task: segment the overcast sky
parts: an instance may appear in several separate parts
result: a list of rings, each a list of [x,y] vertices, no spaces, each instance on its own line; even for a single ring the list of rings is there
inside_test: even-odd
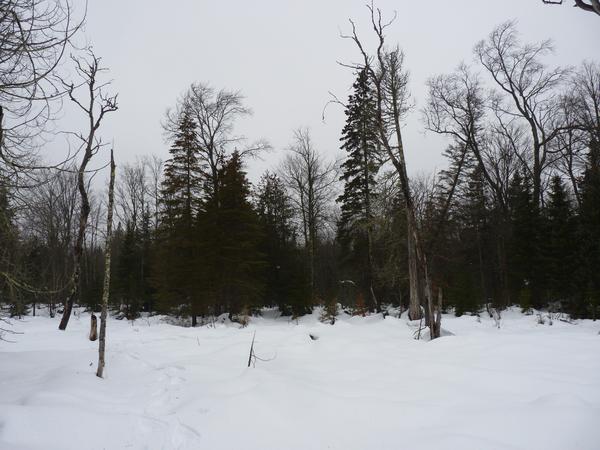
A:
[[[132,161],[136,155],[153,154],[168,158],[168,147],[163,138],[160,123],[166,110],[193,81],[207,82],[215,87],[241,91],[255,114],[238,123],[237,131],[251,139],[267,138],[275,149],[262,160],[249,165],[252,179],[266,168],[275,167],[291,140],[293,128],[309,126],[317,147],[332,158],[339,153],[339,139],[344,117],[341,107],[329,107],[324,122],[321,114],[331,91],[345,99],[353,80],[352,72],[339,66],[336,62],[358,60],[352,43],[339,37],[340,31],[349,31],[348,17],[356,20],[363,35],[369,36],[368,15],[364,0],[308,0],[296,1],[270,0],[203,1],[199,0],[104,0],[90,2],[85,34],[110,70],[114,90],[119,93],[120,107],[102,126],[103,138],[114,141],[119,161]],[[425,82],[430,76],[451,71],[462,61],[473,63],[472,50],[477,41],[484,38],[497,24],[515,18],[523,39],[536,41],[552,37],[556,46],[555,62],[564,65],[578,64],[584,59],[599,59],[600,17],[566,5],[562,6],[544,6],[541,0],[515,0],[489,1],[475,0],[435,1],[381,0],[376,3],[387,15],[397,11],[398,17],[386,36],[390,45],[397,42],[404,49],[411,76],[411,90],[417,107],[405,126],[405,141],[410,172],[429,172],[444,165],[441,153],[445,146],[445,140],[424,131],[419,111],[425,100]]]

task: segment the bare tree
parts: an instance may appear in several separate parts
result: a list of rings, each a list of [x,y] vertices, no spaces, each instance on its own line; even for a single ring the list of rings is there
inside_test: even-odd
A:
[[[152,216],[154,231],[158,230],[160,207],[161,184],[164,164],[162,159],[155,155],[143,157],[142,160],[146,166],[149,172],[148,188],[152,203]]]
[[[106,69],[101,66],[101,60],[89,49],[86,58],[78,59],[73,57],[77,74],[80,78],[82,85],[86,90],[86,95],[80,98],[76,94],[76,89],[74,85],[64,83],[68,89],[68,96],[86,116],[88,123],[88,127],[85,133],[75,133],[74,135],[80,143],[83,156],[77,171],[78,178],[77,183],[81,200],[77,235],[73,251],[73,272],[71,280],[71,289],[68,297],[65,302],[65,306],[59,329],[66,329],[71,313],[73,305],[79,294],[79,290],[84,240],[90,212],[90,204],[85,179],[87,168],[92,158],[104,145],[97,133],[102,121],[108,113],[118,110],[117,96],[106,95],[105,88],[110,83],[102,83],[98,78]]]
[[[449,136],[460,146],[472,154],[480,166],[487,181],[492,189],[497,201],[503,208],[507,203],[501,187],[487,168],[485,162],[486,132],[484,123],[486,102],[482,84],[478,76],[472,73],[465,64],[461,64],[454,73],[447,75],[439,75],[428,80],[428,100],[423,112],[426,129],[436,133]]]
[[[105,365],[106,326],[107,322],[108,306],[110,290],[111,262],[111,246],[114,199],[115,167],[113,151],[111,148],[110,173],[110,179],[109,183],[106,234],[105,245],[104,274],[102,302],[100,321],[99,348],[99,361],[96,375],[102,379]]]
[[[335,162],[326,163],[314,146],[308,129],[300,128],[294,131],[294,139],[289,148],[289,153],[281,168],[281,176],[291,193],[291,197],[298,213],[307,255],[311,301],[316,301],[315,277],[316,265],[316,259],[319,236],[328,220],[328,209],[334,197],[334,186],[337,180],[337,170]]]
[[[573,6],[581,9],[588,12],[595,13],[600,16],[600,0],[588,0],[587,2],[584,0],[574,0]],[[562,5],[565,0],[542,0],[542,2],[546,4],[557,5]]]
[[[500,91],[492,101],[492,106],[500,126],[497,131],[504,131],[507,138],[511,139],[510,131],[522,126],[529,131],[529,150],[522,162],[530,173],[533,184],[534,204],[539,208],[543,200],[543,172],[552,162],[552,143],[563,129],[556,124],[560,108],[557,91],[567,79],[569,70],[559,67],[548,69],[541,59],[553,51],[552,43],[548,41],[532,44],[523,44],[519,42],[514,22],[507,22],[494,29],[487,39],[477,44],[475,53],[480,62],[490,75]]]
[[[600,64],[596,62],[585,61],[573,75],[570,84],[569,89],[572,94],[572,101],[576,108],[575,113],[575,122],[576,126],[588,134],[588,140],[600,143]]]
[[[145,214],[149,214],[150,191],[151,187],[147,171],[149,166],[145,160],[139,159],[134,163],[124,164],[120,172],[120,175],[115,187],[117,198],[117,218],[123,222],[131,222],[134,229],[138,228]]]
[[[571,182],[571,186],[577,203],[581,203],[579,188],[579,176],[586,163],[586,154],[589,146],[600,145],[600,65],[595,62],[586,61],[573,73],[566,87],[566,92],[559,98],[560,114],[557,121],[562,130],[557,137],[555,144],[556,160],[556,169]]]

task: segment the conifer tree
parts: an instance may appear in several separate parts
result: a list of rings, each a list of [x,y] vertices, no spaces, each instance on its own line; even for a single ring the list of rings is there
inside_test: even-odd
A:
[[[293,225],[294,210],[290,200],[285,190],[283,182],[277,175],[267,172],[262,177],[257,188],[257,210],[263,231],[261,250],[264,254],[266,259],[265,276],[265,302],[269,305],[277,305],[282,315],[292,315],[296,317],[309,311],[308,298],[308,284],[304,275],[306,271],[303,265],[302,255],[298,248],[296,240],[296,231]]]
[[[181,114],[170,150],[171,157],[166,161],[161,193],[162,197],[162,209],[161,225],[158,231],[158,248],[156,259],[154,279],[157,290],[157,299],[164,309],[184,305],[184,312],[192,317],[192,325],[195,326],[198,313],[198,297],[194,280],[197,267],[197,232],[194,221],[199,209],[202,177],[198,153],[198,145],[194,122],[190,113],[184,109]]]
[[[587,164],[580,184],[581,202],[579,215],[580,233],[581,272],[583,276],[581,300],[570,309],[576,315],[584,316],[588,315],[595,319],[600,312],[600,268],[600,143],[593,138],[590,145]]]
[[[447,282],[448,287],[447,302],[454,304],[457,315],[467,312],[477,313],[481,307],[489,298],[487,278],[488,255],[486,249],[486,238],[489,232],[488,222],[489,218],[489,213],[485,190],[485,183],[481,169],[479,165],[475,165],[469,172],[464,184],[461,194],[461,201],[458,207],[452,225],[457,229],[458,242],[454,241],[444,255],[444,261],[438,264],[451,274]]]
[[[574,250],[576,246],[575,226],[572,215],[571,207],[563,180],[558,176],[554,176],[551,181],[549,196],[545,212],[546,220],[546,231],[545,262],[549,295],[548,301],[567,300],[573,293],[573,283],[575,260]]]
[[[228,311],[232,318],[237,314],[246,312],[259,305],[264,286],[262,275],[264,268],[264,255],[260,252],[259,247],[262,237],[258,216],[250,201],[250,185],[247,179],[239,153],[234,152],[219,172],[220,186],[215,198],[209,197],[205,202],[205,209],[200,215],[199,221],[202,240],[200,248],[202,256],[201,269],[198,275],[202,277],[201,288],[206,306],[213,306],[220,312]]]
[[[27,307],[23,301],[21,293],[17,288],[15,281],[15,277],[22,276],[21,265],[18,260],[19,246],[19,239],[14,221],[14,210],[10,201],[9,190],[0,184],[0,300],[6,300],[9,305],[11,316],[21,316],[27,313]]]
[[[139,245],[136,232],[134,226],[131,222],[127,222],[125,232],[120,249],[117,269],[115,275],[115,290],[120,302],[125,308],[124,313],[127,319],[132,320],[138,317],[141,308],[142,294],[142,287],[140,277],[140,258]]]
[[[538,295],[535,263],[539,263],[536,223],[535,218],[536,214],[530,178],[525,174],[521,175],[517,172],[512,179],[509,191],[509,202],[511,210],[511,222],[512,232],[510,244],[510,270],[512,282],[512,287],[523,310],[528,310],[532,307],[540,307],[540,301]]]
[[[337,200],[341,205],[341,215],[338,225],[338,237],[342,250],[342,262],[347,268],[348,275],[356,279],[364,296],[368,301],[370,308],[377,307],[373,278],[373,205],[376,194],[376,186],[375,177],[381,164],[381,153],[378,147],[376,117],[376,103],[374,94],[366,69],[359,72],[346,108],[346,123],[342,131],[342,149],[347,152],[347,158],[342,165],[343,172],[340,179],[344,181],[344,192]]]

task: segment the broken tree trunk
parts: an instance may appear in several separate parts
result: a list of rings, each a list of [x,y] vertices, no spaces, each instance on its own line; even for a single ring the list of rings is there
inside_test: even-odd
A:
[[[89,339],[91,341],[96,341],[98,337],[98,334],[97,319],[96,315],[92,313],[91,318],[90,330]]]
[[[103,372],[105,364],[105,352],[106,330],[107,315],[109,295],[110,281],[111,253],[111,243],[113,215],[114,193],[115,167],[113,153],[111,148],[110,178],[108,195],[107,232],[105,246],[105,264],[103,290],[101,315],[100,320],[99,353],[99,358],[97,371],[96,375],[101,378],[103,377]]]

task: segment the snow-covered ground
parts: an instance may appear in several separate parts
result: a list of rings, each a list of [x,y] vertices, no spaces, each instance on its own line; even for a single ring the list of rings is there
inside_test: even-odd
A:
[[[58,318],[30,317],[15,323],[14,329],[25,334],[10,337],[17,343],[0,342],[0,449],[31,449],[168,449],[245,450],[321,449],[360,450],[392,449],[477,450],[504,449],[600,449],[600,321],[556,322],[551,326],[537,324],[537,316],[523,316],[516,310],[505,312],[499,330],[489,318],[444,316],[443,327],[454,334],[431,342],[413,340],[414,329],[405,320],[391,317],[341,317],[334,326],[318,323],[317,314],[292,322],[268,313],[241,330],[236,324],[218,324],[214,327],[185,328],[166,324],[156,317],[129,322],[109,320],[106,379],[96,378],[97,344],[87,340],[89,313],[73,317],[66,332],[57,331]],[[246,368],[250,343],[256,331],[255,351],[260,358],[254,367]]]

